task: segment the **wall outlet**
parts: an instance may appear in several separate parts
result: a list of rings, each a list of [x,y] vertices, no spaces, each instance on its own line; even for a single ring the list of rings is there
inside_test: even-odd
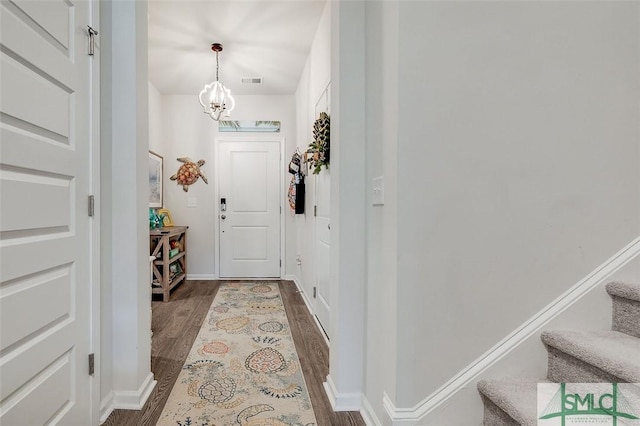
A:
[[[187,201],[187,207],[194,208],[192,207],[197,207],[197,198],[195,197],[189,197]]]

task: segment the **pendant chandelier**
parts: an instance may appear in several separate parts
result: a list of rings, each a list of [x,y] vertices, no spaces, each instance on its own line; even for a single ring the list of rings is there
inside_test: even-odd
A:
[[[229,117],[231,112],[235,106],[235,102],[229,91],[219,80],[219,61],[218,57],[223,48],[222,44],[218,43],[213,43],[210,48],[216,53],[216,78],[214,82],[205,85],[203,90],[199,93],[199,100],[204,109],[204,113],[208,114],[214,121],[219,121],[221,117]]]

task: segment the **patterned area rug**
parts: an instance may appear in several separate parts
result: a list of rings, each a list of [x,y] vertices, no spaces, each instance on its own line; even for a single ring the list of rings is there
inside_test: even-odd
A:
[[[176,426],[308,426],[317,424],[297,355],[277,283],[226,283],[221,285],[161,415],[157,425]]]

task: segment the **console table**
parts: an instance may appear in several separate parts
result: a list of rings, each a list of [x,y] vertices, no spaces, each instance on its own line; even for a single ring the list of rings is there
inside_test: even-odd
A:
[[[187,232],[188,226],[173,226],[150,230],[150,237],[151,255],[157,258],[153,261],[152,294],[162,294],[164,303],[169,300],[171,290],[177,285],[186,279],[187,269],[186,259],[187,241]],[[176,241],[182,247],[178,252],[172,251],[171,244],[172,241]]]

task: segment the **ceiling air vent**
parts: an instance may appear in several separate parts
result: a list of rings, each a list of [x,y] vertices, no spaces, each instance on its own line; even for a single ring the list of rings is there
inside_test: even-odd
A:
[[[240,79],[243,84],[262,84],[263,82],[262,78],[260,77],[244,77]]]

